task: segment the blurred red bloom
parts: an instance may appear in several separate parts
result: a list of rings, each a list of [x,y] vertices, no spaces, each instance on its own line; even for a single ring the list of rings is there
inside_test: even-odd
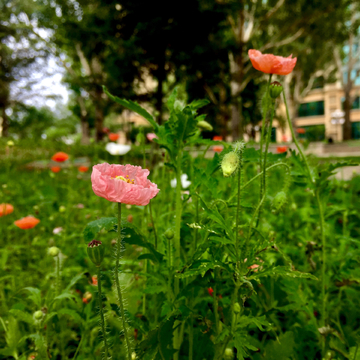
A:
[[[223,148],[223,146],[213,146],[213,151],[218,152],[218,153],[222,152]]]
[[[95,276],[92,276],[92,284],[93,286],[97,286],[98,284],[98,280],[97,275],[93,275]]]
[[[248,267],[248,269],[250,269],[254,271],[255,272],[259,271],[258,270],[257,268],[260,266],[258,264],[254,264]]]
[[[296,131],[298,134],[305,134],[306,132],[307,131],[303,128],[297,128]]]
[[[59,166],[54,166],[50,168],[51,171],[55,173],[57,173],[61,171],[61,167]]]
[[[51,159],[54,161],[59,162],[63,162],[69,159],[69,155],[63,152],[57,152],[57,153],[53,155]]]
[[[135,342],[137,340],[138,336],[138,329],[134,329],[134,336]]]
[[[89,167],[85,166],[79,166],[78,169],[79,172],[83,172],[84,173],[88,171],[89,169]]]
[[[272,54],[263,54],[257,50],[252,49],[248,51],[249,58],[252,64],[255,69],[263,72],[268,74],[287,75],[292,72],[297,62],[297,58],[292,58],[292,55],[286,58],[280,56],[276,56]]]
[[[102,129],[103,133],[109,133],[110,131],[110,129],[106,127],[105,127]]]
[[[0,217],[11,214],[12,213],[14,209],[12,205],[10,204],[9,204],[4,203],[0,204]]]
[[[210,296],[212,297],[213,295],[214,290],[210,287],[207,289]]]
[[[115,133],[110,133],[108,136],[108,137],[110,141],[114,141],[114,142],[118,140],[119,139],[119,135]]]
[[[40,220],[32,216],[28,216],[14,222],[14,224],[18,227],[22,229],[30,229],[35,227],[40,221]]]
[[[279,153],[283,153],[287,151],[288,147],[286,146],[281,146],[277,147],[277,152]]]
[[[221,136],[214,136],[213,139],[213,141],[222,141],[223,139],[223,137]]]
[[[85,298],[82,299],[83,303],[88,304],[88,302],[89,302],[87,298],[83,297]]]

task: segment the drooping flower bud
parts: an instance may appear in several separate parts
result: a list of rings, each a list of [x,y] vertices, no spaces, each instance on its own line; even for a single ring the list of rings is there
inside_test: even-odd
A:
[[[51,246],[48,250],[48,254],[53,257],[55,257],[59,255],[60,251],[60,249],[54,246],[52,248]]]
[[[228,360],[232,360],[234,359],[234,355],[233,350],[232,348],[226,348],[224,354],[224,359]]]
[[[93,240],[92,241],[88,243],[87,252],[90,259],[98,268],[101,264],[105,254],[105,247],[103,246],[101,241]]]
[[[237,169],[240,163],[240,159],[238,154],[235,152],[231,152],[227,154],[226,154],[223,159],[221,163],[221,166],[223,173],[224,176],[227,177],[231,176]]]
[[[38,321],[42,319],[44,314],[43,313],[41,310],[37,310],[39,311],[34,312],[33,316],[34,320],[37,320]]]
[[[239,303],[237,301],[234,305],[234,309],[233,310],[235,314],[239,314],[241,312],[241,308]]]
[[[276,214],[283,208],[287,201],[287,196],[286,192],[282,191],[278,192],[273,200],[272,205],[272,213]]]
[[[269,90],[271,98],[275,99],[282,93],[283,89],[283,88],[280,82],[275,81],[270,84],[270,88]]]
[[[164,234],[167,239],[170,240],[174,237],[174,232],[172,228],[170,228],[166,230]]]
[[[212,131],[213,129],[212,125],[207,122],[208,121],[202,120],[197,123],[197,127],[201,130],[208,131]]]

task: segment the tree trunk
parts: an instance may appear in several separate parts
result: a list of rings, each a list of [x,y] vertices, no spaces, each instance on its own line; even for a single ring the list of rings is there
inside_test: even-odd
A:
[[[82,134],[81,143],[87,146],[90,142],[90,136],[89,125],[87,117],[87,113],[85,105],[84,100],[81,96],[78,97],[78,101],[80,108],[80,114],[81,128]]]
[[[9,127],[8,118],[6,112],[6,106],[4,103],[1,108],[2,116],[2,136],[4,137],[8,137],[8,131]]]
[[[165,51],[164,51],[159,58],[158,63],[158,68],[156,71],[156,77],[158,81],[158,85],[156,95],[156,109],[158,114],[157,115],[157,121],[160,126],[162,124],[163,108],[163,84],[165,80],[166,76],[165,65]]]
[[[97,142],[101,141],[103,139],[104,135],[103,129],[104,125],[104,106],[102,96],[102,92],[101,88],[98,88],[95,93],[94,105],[95,109],[95,127],[96,133],[95,137]]]
[[[344,109],[345,117],[345,121],[343,125],[343,140],[348,140],[352,139],[352,129],[351,125],[350,114],[352,106],[352,99],[350,95],[350,91],[345,91]]]

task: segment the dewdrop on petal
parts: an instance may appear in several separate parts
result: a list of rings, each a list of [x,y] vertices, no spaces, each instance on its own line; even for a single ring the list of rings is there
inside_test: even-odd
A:
[[[227,177],[231,176],[237,169],[238,168],[240,163],[240,159],[237,153],[235,152],[230,152],[224,156],[222,162],[221,161],[221,166],[223,173],[224,176]]]

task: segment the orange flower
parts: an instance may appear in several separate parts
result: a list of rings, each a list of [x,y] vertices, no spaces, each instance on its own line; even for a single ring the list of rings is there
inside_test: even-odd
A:
[[[280,56],[276,56],[272,54],[263,54],[257,50],[252,49],[248,51],[249,58],[252,64],[255,69],[263,72],[268,74],[287,75],[292,72],[297,62],[297,58],[292,58],[292,55],[286,58]]]
[[[213,139],[215,141],[222,141],[223,139],[223,137],[221,136],[214,136]]]
[[[281,146],[277,147],[277,152],[279,153],[283,153],[287,151],[288,147],[286,146]]]
[[[97,286],[98,284],[98,280],[97,275],[93,275],[95,276],[92,276],[92,284],[93,286]]]
[[[108,136],[110,141],[117,141],[119,139],[119,135],[115,133],[110,133]]]
[[[32,216],[28,216],[14,222],[14,224],[18,227],[22,229],[30,229],[36,226],[40,221],[40,220]]]
[[[12,205],[11,204],[7,204],[3,203],[1,204],[0,205],[0,217],[11,214],[12,213],[14,209]]]
[[[306,132],[307,131],[303,128],[297,128],[296,131],[298,134],[305,134]]]
[[[69,159],[69,158],[68,154],[67,154],[63,152],[57,152],[57,153],[53,155],[51,159],[54,161],[59,162],[63,162]]]
[[[213,146],[213,151],[218,152],[218,153],[222,152],[223,148],[223,146]]]
[[[83,172],[84,173],[88,171],[89,169],[89,167],[85,166],[79,166],[78,169],[79,172]]]
[[[50,168],[51,171],[55,173],[57,173],[61,171],[61,167],[59,166],[54,166]]]

